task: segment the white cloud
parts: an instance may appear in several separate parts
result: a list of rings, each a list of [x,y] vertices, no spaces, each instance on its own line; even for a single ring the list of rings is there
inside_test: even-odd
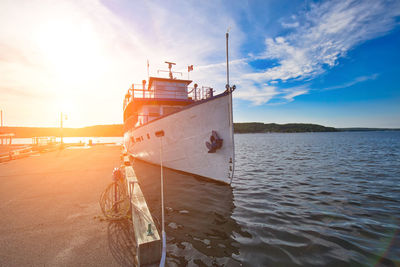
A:
[[[380,75],[376,74],[374,74],[367,76],[363,76],[357,77],[351,81],[339,85],[327,87],[321,89],[319,89],[323,91],[339,89],[350,87],[358,83],[363,82],[370,80],[374,80]]]
[[[336,65],[340,57],[344,57],[348,51],[365,41],[384,35],[394,28],[399,23],[395,20],[400,14],[400,1],[385,1],[381,0],[371,1],[344,0],[346,1],[328,1],[311,5],[309,11],[295,16],[291,16],[291,23],[281,23],[284,28],[292,28],[292,32],[286,35],[273,38],[266,38],[265,42],[266,48],[265,52],[256,58],[277,60],[278,64],[261,72],[256,73],[249,71],[241,77],[250,80],[257,84],[284,82],[295,79],[299,81],[313,78]],[[286,94],[284,90],[276,88],[275,90],[281,92],[276,95],[281,96],[285,99],[292,100],[294,96],[307,93],[307,89]],[[262,102],[259,97],[254,98],[254,103],[262,103],[269,100],[269,95]],[[263,88],[258,90],[262,92]]]
[[[292,33],[286,36],[266,39],[266,50],[263,58],[276,59],[279,61],[279,65],[256,75],[254,77],[286,81],[290,79],[302,79],[322,73],[326,67],[333,67],[339,58],[345,56],[348,51],[363,42],[375,38],[384,34],[391,30],[397,24],[396,17],[400,15],[400,2],[396,1],[362,1],[348,0],[346,1],[329,1],[319,4],[313,4],[309,12],[304,14],[305,19],[302,25]]]
[[[266,103],[269,101],[278,94],[279,94],[278,89],[278,88],[274,86],[264,85],[258,87],[260,88],[257,88],[251,84],[247,84],[246,82],[242,82],[239,86],[240,89],[235,92],[235,97],[241,99],[250,101],[255,105],[261,105]]]
[[[286,94],[282,97],[285,99],[290,102],[294,100],[295,97],[306,94],[310,91],[309,90],[303,87],[299,87],[301,88],[293,88],[285,90],[284,91]]]
[[[287,23],[283,22],[280,24],[285,28],[295,28],[299,27],[300,23],[296,21],[296,22],[291,23]]]

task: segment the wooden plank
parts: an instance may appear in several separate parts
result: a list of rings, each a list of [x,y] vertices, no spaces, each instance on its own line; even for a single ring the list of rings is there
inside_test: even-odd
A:
[[[161,239],[142,192],[139,185],[135,172],[131,166],[125,166],[125,174],[132,207],[132,219],[136,243],[137,245],[137,257],[139,266],[159,262],[161,257]],[[151,233],[147,232],[150,224]]]

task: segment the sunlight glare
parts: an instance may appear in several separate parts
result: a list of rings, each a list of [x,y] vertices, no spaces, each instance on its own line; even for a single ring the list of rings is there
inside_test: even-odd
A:
[[[76,102],[67,97],[63,97],[65,98],[60,99],[57,101],[58,105],[58,109],[57,113],[60,114],[62,113],[64,116],[64,123],[66,127],[79,127],[80,125],[80,117],[78,113],[78,109],[77,104]]]
[[[40,48],[55,77],[56,81],[59,85],[58,90],[62,88],[68,88],[68,90],[81,90],[82,87],[90,85],[103,71],[102,56],[101,54],[100,41],[90,22],[84,18],[82,21],[59,19],[50,23],[46,23],[41,26],[37,35],[37,41]]]

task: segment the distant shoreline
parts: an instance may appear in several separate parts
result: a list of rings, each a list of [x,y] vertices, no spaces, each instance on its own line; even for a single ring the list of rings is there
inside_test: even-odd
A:
[[[357,132],[364,131],[400,131],[400,128],[365,128],[357,127],[354,127],[350,128],[336,128],[340,131],[348,132],[353,131],[359,131]]]
[[[280,124],[270,123],[268,124],[256,122],[251,122],[249,123],[234,123],[234,132],[238,134],[245,133],[293,133],[316,132],[343,132],[366,131],[400,131],[400,128],[365,128],[361,127],[341,128],[328,127],[315,124],[298,123]],[[123,124],[115,124],[113,125],[98,125],[79,128],[63,128],[63,137],[123,137]],[[0,133],[14,133],[16,138],[28,138],[40,136],[60,136],[61,132],[59,127],[12,127],[6,126],[1,128],[0,129]]]
[[[237,133],[289,133],[312,132],[338,132],[339,130],[333,127],[327,127],[320,125],[314,124],[298,123],[282,124],[270,123],[268,124],[256,122],[251,122],[249,123],[234,123],[234,132]]]

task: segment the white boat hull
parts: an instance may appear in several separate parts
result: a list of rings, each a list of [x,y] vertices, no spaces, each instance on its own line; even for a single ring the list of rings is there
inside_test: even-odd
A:
[[[128,153],[134,157],[147,162],[160,165],[160,142],[162,142],[162,156],[163,166],[173,169],[197,175],[228,184],[232,181],[234,170],[234,146],[232,112],[232,97],[231,93],[224,93],[213,98],[201,101],[186,107],[180,111],[155,120],[136,128],[126,129],[124,136],[124,143]],[[211,131],[216,131],[218,135],[223,141],[222,147],[214,153],[209,153],[205,143],[210,141]],[[164,131],[164,137],[156,137],[155,133],[160,130]],[[138,138],[142,141],[137,142],[132,142]]]

